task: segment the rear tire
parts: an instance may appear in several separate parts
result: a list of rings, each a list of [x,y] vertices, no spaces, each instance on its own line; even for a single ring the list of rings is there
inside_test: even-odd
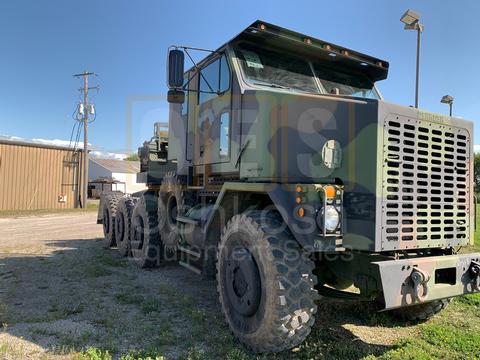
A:
[[[105,195],[103,203],[103,220],[104,242],[104,247],[108,248],[112,247],[116,245],[115,226],[115,221],[118,208],[118,204],[120,200],[123,196],[123,194],[112,193]]]
[[[431,302],[410,306],[393,310],[391,312],[392,315],[400,319],[415,322],[422,322],[427,320],[433,316],[437,314],[446,308],[451,301],[451,297],[446,299],[436,300]]]
[[[134,260],[139,267],[144,268],[151,268],[159,265],[163,255],[163,250],[158,229],[157,212],[157,206],[158,196],[153,192],[146,192],[138,201],[133,211],[132,217],[131,234],[131,253]]]
[[[125,197],[119,201],[115,224],[116,237],[117,249],[121,256],[126,256],[130,255],[131,249],[130,250],[131,244],[131,232],[132,216],[137,200],[136,198],[129,197]]]
[[[222,309],[230,329],[241,342],[253,351],[259,353],[277,352],[294,347],[304,341],[311,331],[317,309],[314,301],[319,298],[315,286],[318,280],[313,274],[314,264],[305,254],[287,229],[284,229],[282,219],[277,212],[250,211],[233,217],[224,228],[218,250],[217,263],[217,288]]]

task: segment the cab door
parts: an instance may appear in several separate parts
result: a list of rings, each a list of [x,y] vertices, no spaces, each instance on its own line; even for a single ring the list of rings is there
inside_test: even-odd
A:
[[[197,166],[201,165],[218,164],[229,162],[231,157],[230,151],[231,125],[231,69],[225,54],[221,53],[213,58],[199,71],[198,78],[198,92],[194,123],[193,164]]]

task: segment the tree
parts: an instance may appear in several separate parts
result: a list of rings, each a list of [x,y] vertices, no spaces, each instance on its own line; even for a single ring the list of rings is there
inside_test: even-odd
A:
[[[134,153],[130,155],[123,160],[127,161],[139,161],[139,157],[137,153]]]
[[[474,159],[474,181],[475,193],[476,193],[480,192],[480,153],[476,153]]]

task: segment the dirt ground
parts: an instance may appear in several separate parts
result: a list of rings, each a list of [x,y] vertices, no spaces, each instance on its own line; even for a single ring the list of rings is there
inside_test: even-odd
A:
[[[101,241],[102,233],[101,226],[96,225],[96,213],[88,213],[0,219],[0,322],[2,326],[0,333],[0,357],[8,359],[73,358],[89,347],[107,350],[116,358],[130,354],[160,354],[168,359],[185,358],[216,358],[245,359],[253,357],[230,335],[221,315],[214,282],[201,280],[199,276],[175,264],[152,270],[139,270],[130,260],[120,257],[114,249],[103,249]],[[391,323],[362,303],[347,303],[322,299],[319,304],[317,322],[307,343],[296,349],[279,354],[274,358],[329,358],[331,345],[340,341],[348,342],[348,358],[381,355],[401,336],[415,336],[415,328]]]

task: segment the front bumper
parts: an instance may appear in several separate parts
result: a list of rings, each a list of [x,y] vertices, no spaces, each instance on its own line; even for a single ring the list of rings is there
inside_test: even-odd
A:
[[[372,263],[378,267],[385,304],[385,310],[413,305],[425,302],[472,293],[479,292],[480,282],[480,275],[477,264],[480,260],[480,253],[471,254],[413,258],[409,259],[382,261]]]

